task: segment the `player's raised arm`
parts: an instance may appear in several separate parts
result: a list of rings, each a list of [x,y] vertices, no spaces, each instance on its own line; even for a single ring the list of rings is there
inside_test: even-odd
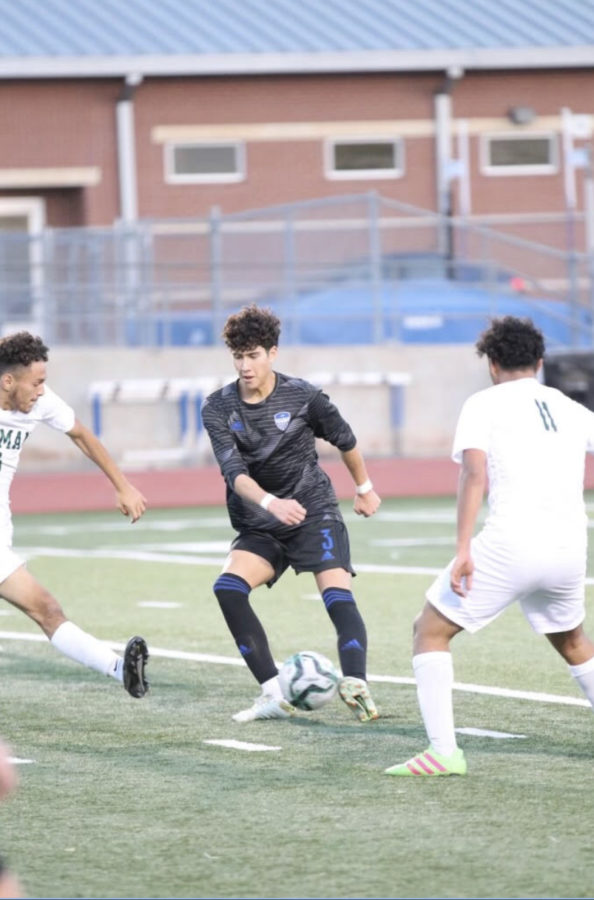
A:
[[[117,506],[123,514],[130,517],[132,522],[136,522],[146,510],[146,499],[140,491],[131,484],[119,468],[101,441],[84,425],[76,419],[73,428],[67,432],[69,436],[79,449],[101,469],[114,486],[116,492]]]

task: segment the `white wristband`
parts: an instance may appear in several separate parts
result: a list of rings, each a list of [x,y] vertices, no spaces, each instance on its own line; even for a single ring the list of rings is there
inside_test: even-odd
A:
[[[373,489],[373,485],[370,479],[367,479],[364,483],[356,486],[356,492],[359,496],[365,494]]]
[[[267,510],[271,502],[276,499],[275,495],[270,493],[266,493],[262,498],[259,503],[259,504],[263,509]]]

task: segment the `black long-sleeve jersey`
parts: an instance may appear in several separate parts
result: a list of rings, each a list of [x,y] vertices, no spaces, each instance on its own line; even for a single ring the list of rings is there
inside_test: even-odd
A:
[[[255,530],[283,533],[288,528],[258,505],[244,500],[235,493],[233,486],[238,474],[248,474],[266,491],[282,498],[295,498],[307,509],[308,516],[325,515],[340,517],[337,500],[329,478],[319,465],[315,444],[315,438],[323,438],[343,452],[354,448],[356,440],[351,428],[325,393],[305,380],[276,373],[276,383],[273,392],[260,403],[248,403],[240,399],[237,380],[207,397],[202,408],[202,419],[211,441],[214,453],[226,483],[226,501],[232,526],[238,531]]]

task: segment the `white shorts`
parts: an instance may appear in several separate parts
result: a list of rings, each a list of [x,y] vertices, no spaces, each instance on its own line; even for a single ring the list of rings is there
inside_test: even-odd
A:
[[[0,546],[0,584],[24,564],[24,560],[9,547],[4,546]]]
[[[441,573],[426,592],[426,599],[444,616],[470,633],[476,632],[499,616],[506,607],[517,601],[534,631],[541,634],[569,631],[581,624],[585,616],[584,596],[585,590],[586,555],[582,540],[568,541],[562,546],[537,541],[532,538],[528,541],[498,542],[480,533],[472,542],[472,555],[474,566],[472,590],[466,597],[461,597],[453,592],[450,586],[450,572],[454,561]]]

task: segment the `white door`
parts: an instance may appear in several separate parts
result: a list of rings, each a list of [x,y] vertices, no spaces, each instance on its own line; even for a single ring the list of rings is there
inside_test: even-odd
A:
[[[32,197],[0,198],[0,332],[5,334],[24,329],[39,333],[42,329],[42,317],[43,257],[42,236],[45,223],[45,203],[43,199]]]

